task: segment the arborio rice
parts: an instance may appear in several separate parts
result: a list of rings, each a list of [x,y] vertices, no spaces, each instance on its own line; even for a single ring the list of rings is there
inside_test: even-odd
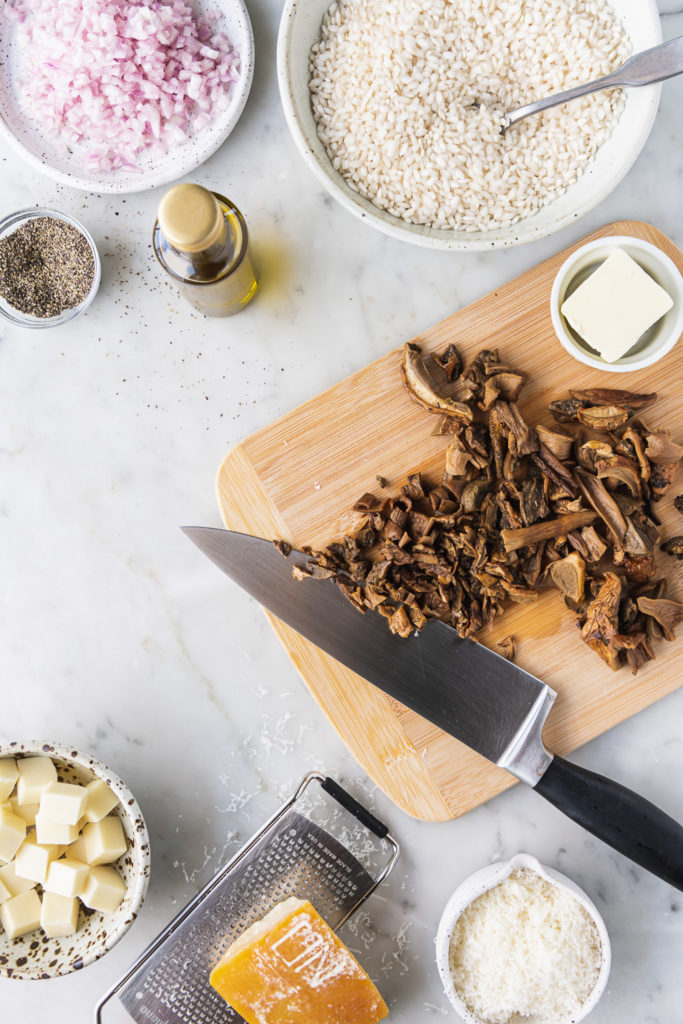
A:
[[[598,93],[531,117],[500,136],[501,112],[606,74],[624,62],[630,54],[629,40],[610,6],[603,0],[335,0],[323,19],[321,38],[310,53],[310,92],[318,133],[333,164],[351,186],[381,208],[411,223],[477,232],[509,226],[553,201],[582,174],[600,145],[609,137],[622,111],[624,99],[621,89]]]

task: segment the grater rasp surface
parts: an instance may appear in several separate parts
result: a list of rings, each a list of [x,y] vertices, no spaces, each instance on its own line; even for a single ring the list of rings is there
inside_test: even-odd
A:
[[[245,855],[238,857],[214,889],[209,892],[155,953],[135,973],[118,995],[128,1013],[139,1024],[232,1024],[243,1021],[208,984],[209,973],[231,942],[252,923],[284,899],[293,895],[309,900],[332,928],[336,928],[375,885],[375,880],[346,848],[325,830],[290,807]]]

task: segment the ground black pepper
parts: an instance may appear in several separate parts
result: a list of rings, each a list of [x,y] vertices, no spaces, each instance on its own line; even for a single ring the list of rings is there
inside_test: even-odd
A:
[[[50,318],[78,305],[86,298],[91,288],[95,273],[95,260],[89,242],[77,228],[68,222],[53,217],[41,216],[28,219],[16,230],[0,240],[0,294],[15,310],[40,318]]]

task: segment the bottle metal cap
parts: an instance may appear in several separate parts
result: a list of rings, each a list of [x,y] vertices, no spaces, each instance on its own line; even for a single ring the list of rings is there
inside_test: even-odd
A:
[[[184,252],[193,253],[206,249],[220,241],[225,228],[224,212],[213,193],[199,185],[186,183],[172,187],[163,197],[158,208],[158,222],[162,233],[173,247]]]

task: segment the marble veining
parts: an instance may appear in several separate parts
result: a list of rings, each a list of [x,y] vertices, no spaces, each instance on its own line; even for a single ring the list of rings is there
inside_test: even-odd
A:
[[[182,524],[219,525],[212,477],[229,446],[412,335],[606,222],[629,217],[650,221],[683,246],[681,108],[683,79],[666,82],[654,131],[630,174],[599,208],[560,234],[518,249],[483,254],[441,253],[410,247],[375,233],[333,203],[305,168],[291,142],[279,106],[273,56],[280,6],[277,0],[251,0],[257,57],[253,91],[232,138],[190,178],[229,195],[245,214],[263,269],[262,295],[236,319],[211,321],[194,312],[160,275],[151,250],[151,231],[160,192],[118,198],[84,194],[59,186],[24,166],[8,148],[0,150],[0,215],[31,204],[54,206],[81,218],[96,238],[103,260],[102,289],[90,312],[74,324],[47,333],[0,327],[0,740],[61,740],[96,755],[122,776],[139,800],[150,830],[153,862],[149,894],[138,921],[114,950],[76,976],[31,984],[0,980],[1,1019],[41,1019],[48,999],[52,1024],[89,1020],[96,1000],[177,911],[260,824],[312,766],[336,776],[391,826],[404,851],[391,879],[344,929],[343,935],[381,987],[396,1024],[454,1016],[440,990],[433,945],[440,912],[456,884],[477,867],[526,850],[583,885],[604,917],[613,945],[612,977],[590,1024],[680,1024],[680,967],[683,944],[683,897],[590,837],[520,785],[453,823],[424,824],[405,817],[365,777],[316,707],[257,607],[198,554],[177,529]],[[677,692],[584,748],[575,760],[632,786],[682,818],[683,692]],[[683,34],[680,0],[660,0],[665,38]]]

